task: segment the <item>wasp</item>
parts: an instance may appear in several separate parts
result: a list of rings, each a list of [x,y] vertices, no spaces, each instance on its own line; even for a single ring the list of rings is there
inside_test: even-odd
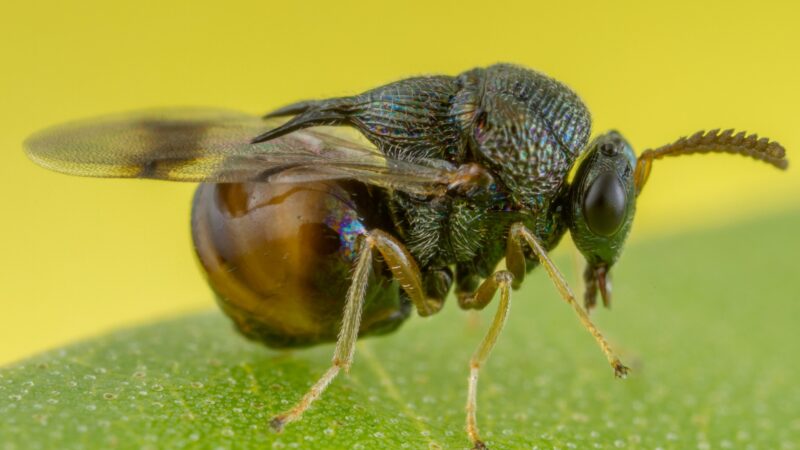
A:
[[[195,251],[221,307],[244,336],[278,348],[306,346],[335,340],[332,365],[293,407],[271,418],[270,426],[277,431],[299,418],[341,372],[350,369],[358,337],[388,333],[398,328],[414,310],[422,317],[437,314],[452,289],[460,308],[483,310],[499,292],[499,305],[487,332],[469,362],[465,428],[474,448],[484,448],[476,420],[478,375],[501,333],[509,311],[512,290],[519,288],[527,273],[540,264],[602,350],[618,378],[629,372],[587,314],[601,297],[604,306],[611,304],[610,271],[620,256],[634,218],[636,203],[658,158],[712,152],[740,154],[786,169],[785,149],[777,142],[733,130],[700,132],[637,155],[630,144],[617,130],[591,137],[591,115],[579,96],[565,85],[541,73],[514,65],[499,64],[454,75],[407,78],[354,96],[297,102],[261,117],[226,110],[206,109],[161,109],[108,116],[66,124],[39,132],[26,140],[27,155],[43,167],[74,175],[200,182],[194,197],[191,221]],[[587,262],[584,277],[587,286],[582,305],[548,255],[567,231]],[[347,135],[338,130],[343,125],[356,131]]]

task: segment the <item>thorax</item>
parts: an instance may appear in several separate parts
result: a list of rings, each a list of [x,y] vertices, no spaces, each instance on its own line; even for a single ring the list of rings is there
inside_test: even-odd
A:
[[[401,193],[391,194],[390,209],[396,229],[423,270],[456,265],[468,267],[470,272],[486,277],[504,257],[509,229],[514,223],[521,222],[534,232],[548,250],[556,245],[566,230],[566,223],[562,215],[562,199],[567,191],[563,188],[555,194],[543,200],[538,210],[517,206],[502,195],[488,195],[471,198],[444,196],[431,199],[422,199]],[[537,265],[532,259],[530,267]]]

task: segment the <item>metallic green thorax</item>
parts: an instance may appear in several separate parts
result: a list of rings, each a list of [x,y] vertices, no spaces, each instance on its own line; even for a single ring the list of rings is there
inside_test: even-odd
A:
[[[397,235],[404,241],[424,272],[442,272],[455,265],[458,279],[487,277],[504,255],[507,232],[511,224],[521,221],[534,231],[547,248],[554,246],[566,230],[567,175],[588,142],[591,125],[590,114],[580,98],[565,85],[541,73],[513,65],[499,64],[471,70],[457,76],[436,76],[411,78],[388,84],[354,96],[297,103],[273,112],[272,116],[295,115],[288,122],[258,137],[256,143],[306,127],[318,125],[350,125],[358,130],[384,153],[394,158],[412,161],[422,158],[437,160],[455,167],[475,163],[489,172],[493,182],[467,194],[456,193],[429,198],[398,191],[390,193],[390,202]]]
[[[511,224],[521,221],[534,231],[547,248],[555,246],[566,230],[563,199],[568,193],[565,180],[573,164],[587,144],[591,121],[588,111],[577,95],[564,85],[540,73],[510,65],[496,65],[485,69],[475,69],[453,78],[456,94],[444,101],[441,76],[434,78],[430,83],[437,88],[424,95],[417,94],[419,101],[430,102],[432,97],[449,104],[448,113],[440,116],[441,124],[425,136],[458,133],[443,142],[458,143],[447,147],[431,146],[424,156],[435,156],[457,165],[474,162],[488,168],[496,182],[486,190],[467,197],[449,196],[432,199],[421,199],[402,193],[393,194],[394,215],[399,229],[411,251],[425,269],[456,265],[458,278],[488,276],[505,254],[505,239]],[[399,95],[399,85],[410,83],[417,87],[418,79],[402,81],[362,94],[360,98],[370,98],[371,110],[393,110],[392,123],[405,123],[401,128],[408,129],[408,110],[416,111],[423,105],[410,106],[412,94]],[[357,126],[380,148],[387,148],[398,156],[397,129],[392,136],[375,132],[386,127]],[[434,102],[434,111],[445,111],[442,103]],[[537,266],[535,259],[529,261],[528,269]],[[405,151],[408,140],[398,150]],[[389,104],[375,102],[376,97]],[[374,119],[375,113],[363,115]],[[412,149],[425,147],[417,143]]]
[[[467,271],[487,276],[503,256],[506,232],[512,223],[522,221],[541,234],[542,242],[555,244],[566,229],[555,217],[559,213],[552,204],[564,191],[566,176],[588,141],[591,120],[587,109],[575,93],[561,83],[535,71],[504,64],[469,71],[451,79],[453,90],[444,89],[442,77],[404,80],[361,94],[359,104],[370,111],[353,122],[377,145],[396,156],[401,152],[413,151],[414,156],[438,157],[456,165],[475,162],[489,169],[496,182],[486,191],[475,194],[468,198],[448,197],[436,199],[418,199],[403,193],[393,195],[398,225],[411,250],[423,266],[459,264]],[[434,105],[422,119],[416,119],[417,110]],[[420,90],[420,80],[427,80],[431,88],[426,91]],[[432,145],[432,136],[449,146]],[[380,125],[371,125],[377,116],[384,118]],[[406,132],[426,128],[426,133]],[[429,121],[438,115],[435,125]]]

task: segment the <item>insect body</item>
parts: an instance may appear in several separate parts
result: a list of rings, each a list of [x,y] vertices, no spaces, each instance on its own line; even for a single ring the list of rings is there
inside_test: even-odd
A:
[[[67,124],[34,135],[25,143],[30,157],[42,166],[79,176],[132,177],[202,182],[196,193],[192,216],[193,237],[198,256],[222,307],[244,335],[275,347],[298,346],[336,340],[333,364],[294,407],[274,417],[270,424],[276,431],[300,417],[342,369],[351,366],[357,337],[393,331],[414,311],[425,317],[440,310],[451,288],[463,309],[483,309],[499,290],[499,306],[489,330],[470,361],[466,432],[476,448],[485,447],[479,436],[476,417],[476,396],[479,370],[493,348],[508,314],[512,288],[517,288],[531,269],[542,264],[559,292],[598,343],[618,377],[628,372],[586,314],[596,303],[598,292],[606,306],[610,303],[609,270],[618,259],[632,223],[636,201],[650,173],[653,160],[666,156],[710,152],[738,153],[786,168],[785,151],[779,144],[731,130],[703,132],[636,156],[630,144],[615,130],[589,140],[591,117],[579,97],[563,84],[532,70],[501,64],[455,76],[408,78],[355,96],[297,103],[273,112],[263,120],[236,112],[200,109],[152,110]],[[584,307],[580,305],[548,254],[567,230],[586,259]],[[324,125],[348,125],[359,131],[372,145],[316,127]],[[573,181],[567,180],[571,167],[582,157]],[[293,116],[283,124],[275,117]],[[495,270],[504,258],[506,270]]]

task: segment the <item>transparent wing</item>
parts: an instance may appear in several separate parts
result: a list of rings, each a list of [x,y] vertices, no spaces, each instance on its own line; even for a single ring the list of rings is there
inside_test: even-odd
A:
[[[251,139],[270,127],[280,125],[278,121],[265,121],[255,116],[228,110],[182,108],[149,110],[106,116],[56,126],[34,134],[25,143],[26,152],[33,161],[48,169],[79,176],[140,178],[198,182],[297,182],[317,180],[350,178],[379,186],[420,194],[443,193],[454,174],[454,168],[446,162],[422,159],[410,161],[388,157],[370,145],[323,129],[302,130],[258,144],[251,143]]]

